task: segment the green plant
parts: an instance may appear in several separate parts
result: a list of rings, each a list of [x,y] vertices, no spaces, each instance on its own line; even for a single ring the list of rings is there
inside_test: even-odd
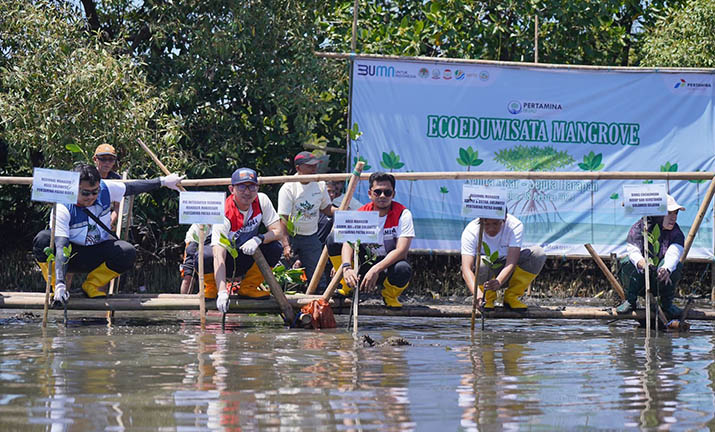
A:
[[[235,243],[235,239],[231,240],[221,233],[219,241],[220,245],[225,248],[233,260],[233,270],[231,278],[231,282],[234,280],[237,266],[237,262],[236,262],[238,255],[238,251],[237,246]],[[199,239],[195,236],[197,243]]]
[[[288,284],[299,285],[303,283],[303,282],[301,277],[303,273],[303,268],[287,269],[284,265],[280,264],[272,269],[274,275],[279,284],[285,288]]]
[[[295,226],[298,221],[302,216],[302,212],[299,210],[295,215],[291,215],[287,218],[281,215],[280,218],[284,222],[287,231],[290,236],[293,237],[296,235],[296,226]]]
[[[352,141],[355,141],[359,139],[363,134],[364,133],[360,131],[357,123],[354,123],[352,128],[348,130],[349,136]]]
[[[384,152],[382,154],[382,160],[380,164],[384,169],[389,169],[391,173],[394,169],[398,169],[403,167],[404,163],[400,162],[400,158],[399,155],[395,154],[393,150],[388,153]]]
[[[616,203],[619,198],[620,197],[618,193],[614,193],[609,196],[609,198],[613,201],[614,215],[614,226],[616,223]]]
[[[482,164],[483,160],[478,158],[478,151],[473,149],[470,145],[466,148],[459,148],[459,157],[455,160],[461,165],[467,167],[467,171],[470,171],[470,168],[478,166]]]
[[[483,241],[482,246],[484,253],[482,257],[482,263],[486,265],[489,269],[490,275],[494,274],[503,267],[504,263],[499,261],[498,251],[491,251],[487,243]]]
[[[445,200],[446,196],[449,192],[448,188],[444,186],[440,186],[441,200],[441,208],[442,218],[444,214],[444,212]]]
[[[660,251],[660,240],[659,242],[661,232],[659,227],[656,223],[651,233],[650,231],[647,235],[647,239],[649,244],[650,253],[648,259],[648,264],[658,267],[660,260],[658,256]]]
[[[370,170],[371,168],[371,166],[369,165],[367,160],[361,156],[357,157],[354,157],[353,160],[353,165],[357,165],[358,162],[361,161],[365,163],[365,164],[363,167],[363,172],[366,172]]]

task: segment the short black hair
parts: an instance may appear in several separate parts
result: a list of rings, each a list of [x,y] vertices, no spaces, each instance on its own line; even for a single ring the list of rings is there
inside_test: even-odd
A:
[[[389,181],[394,191],[395,188],[395,177],[391,174],[384,172],[375,172],[370,175],[369,180],[369,188],[372,189],[374,182],[382,182]]]
[[[86,181],[92,185],[97,184],[101,179],[100,173],[94,165],[82,163],[74,167],[72,171],[80,173],[80,182]]]

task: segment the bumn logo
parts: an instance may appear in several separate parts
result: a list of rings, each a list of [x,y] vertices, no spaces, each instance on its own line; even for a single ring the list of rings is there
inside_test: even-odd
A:
[[[393,77],[395,76],[395,70],[393,66],[389,66],[389,67],[381,65],[378,66],[374,65],[370,65],[358,64],[358,75],[363,76]]]

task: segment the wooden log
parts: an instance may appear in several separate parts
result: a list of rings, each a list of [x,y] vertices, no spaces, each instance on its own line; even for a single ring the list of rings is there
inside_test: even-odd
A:
[[[356,164],[356,165],[354,170],[351,175],[347,190],[339,207],[339,210],[346,210],[351,202],[354,192],[356,188],[365,163],[361,161]],[[315,270],[308,287],[305,294],[314,294],[323,273],[329,257],[326,244],[323,249]]]
[[[598,266],[605,275],[607,279],[611,285],[620,297],[622,301],[625,300],[625,293],[621,285],[608,268],[590,244],[586,243],[584,246],[592,257]]]
[[[73,296],[68,303],[68,310],[104,311],[109,310],[138,311],[199,311],[199,303],[196,295],[167,294],[118,294],[110,298],[99,298],[91,299],[80,296]],[[610,308],[589,306],[583,307],[536,306],[530,305],[526,312],[514,312],[498,307],[493,311],[485,314],[491,319],[564,319],[601,320],[607,321],[645,319],[645,310],[640,310],[626,314],[617,314]],[[405,305],[400,309],[388,309],[381,305],[360,304],[360,316],[373,316],[467,318],[471,317],[471,305],[463,304],[441,305]],[[0,292],[0,309],[21,309],[42,310],[44,302],[44,292]],[[280,306],[274,298],[266,300],[243,300],[230,303],[230,311],[236,313],[281,313]],[[715,321],[715,310],[692,308],[687,316],[688,321]],[[298,310],[303,306],[322,297],[299,294],[285,296],[288,302],[294,310]],[[347,315],[352,305],[351,299],[343,299],[343,308],[338,308],[335,300],[330,302],[335,313]],[[210,310],[215,309],[215,302],[211,300],[207,303]]]
[[[257,248],[253,255],[254,260],[263,275],[265,280],[269,286],[272,295],[280,307],[281,312],[283,313],[286,324],[290,326],[295,322],[295,313],[287,299],[285,294],[275,278],[275,277],[270,266],[267,262],[260,249],[261,248]]]
[[[343,276],[344,268],[342,266],[338,268],[325,291],[322,297],[324,300],[329,301],[332,297],[338,286]]]

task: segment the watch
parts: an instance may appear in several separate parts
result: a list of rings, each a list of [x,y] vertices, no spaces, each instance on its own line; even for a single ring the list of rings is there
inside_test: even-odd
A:
[[[352,268],[352,265],[349,263],[342,263],[341,267],[344,269],[347,268]]]
[[[265,235],[263,234],[257,234],[257,236],[261,241],[262,244],[265,240]]]

